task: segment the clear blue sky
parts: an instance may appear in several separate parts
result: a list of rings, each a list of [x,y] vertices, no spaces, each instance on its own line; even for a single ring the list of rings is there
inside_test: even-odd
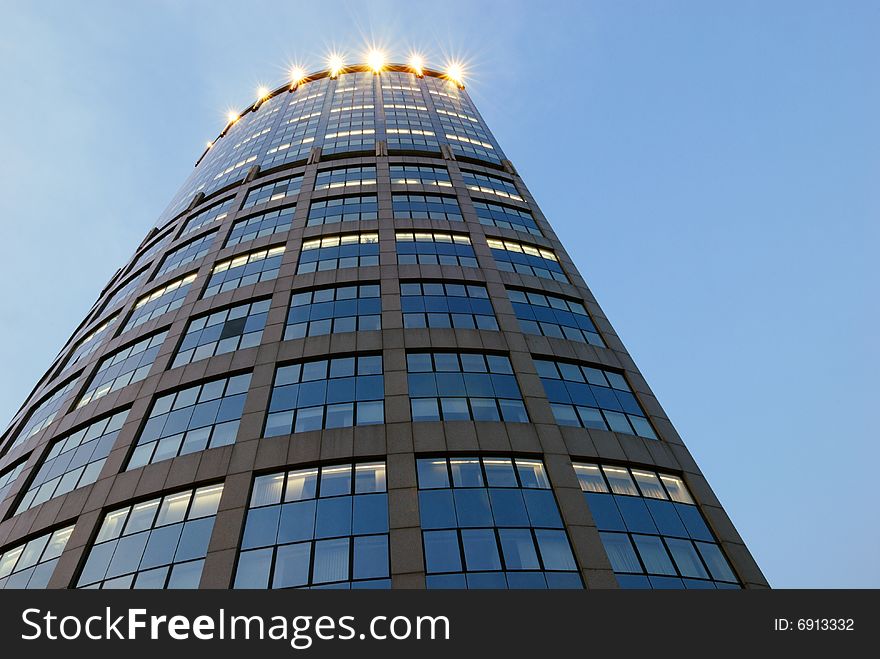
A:
[[[497,138],[528,184],[732,517],[770,581],[776,587],[880,586],[880,518],[875,481],[880,462],[875,418],[878,405],[878,214],[880,203],[880,3],[855,1],[531,2],[256,2],[18,2],[0,0],[0,219],[4,227],[0,250],[0,416],[5,425],[114,271],[132,252],[191,169],[205,142],[220,130],[227,107],[247,104],[259,83],[279,84],[290,61],[318,69],[333,45],[355,57],[373,39],[401,58],[416,45],[435,63],[450,53],[469,62],[469,89]]]

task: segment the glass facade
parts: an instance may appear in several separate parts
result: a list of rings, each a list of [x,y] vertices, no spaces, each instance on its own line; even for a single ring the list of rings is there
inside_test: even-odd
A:
[[[128,470],[174,457],[234,443],[237,432],[251,376],[247,373],[213,380],[159,396],[153,403],[145,424],[137,439],[127,466]]]
[[[270,299],[254,301],[219,310],[191,321],[174,358],[172,368],[198,360],[259,345],[266,322]]]
[[[417,463],[420,514],[428,588],[510,589],[579,588],[583,586],[542,461],[533,459],[497,457],[438,457],[419,459]]]
[[[332,78],[323,71],[248,105],[202,153],[188,178],[127,261],[111,279],[0,438],[0,587],[158,588],[411,588],[561,588],[600,587],[753,588],[767,584],[715,501],[705,508],[693,463],[532,196],[463,87],[426,68],[422,77],[397,64],[376,73],[354,64]],[[231,504],[215,527],[213,521],[222,489]],[[571,463],[586,494],[572,491]],[[64,543],[76,524],[77,542]]]
[[[97,480],[106,459],[113,447],[119,432],[130,410],[126,409],[91,424],[55,441],[27,489],[16,510],[16,514],[80,487],[93,483]]]
[[[535,359],[535,364],[557,423],[562,425],[612,431],[657,440],[657,435],[624,377],[619,373],[588,365]]]
[[[264,435],[270,437],[313,430],[384,423],[384,385],[381,355],[360,355],[310,361],[279,367],[276,372]]]
[[[223,487],[222,485],[211,485],[170,494],[110,512],[105,517],[77,582],[78,588],[103,589],[192,589],[198,587]]]
[[[42,535],[27,542],[0,552],[0,589],[42,589],[47,587],[56,565],[74,529],[73,525]]]
[[[739,588],[739,582],[681,478],[677,476],[648,470],[590,463],[575,463],[574,468],[620,586],[624,588],[686,589]]]
[[[487,289],[483,285],[446,282],[424,282],[400,282],[401,305],[404,327],[409,328],[427,327],[442,328],[498,330],[498,326]]]
[[[381,329],[381,300],[379,284],[362,284],[356,285],[308,290],[293,293],[287,318],[284,336],[285,340],[312,336]]]
[[[408,386],[413,421],[454,421],[458,420],[524,422],[529,420],[510,361],[506,356],[480,353],[428,352],[422,353],[408,353],[407,358]]]
[[[234,588],[274,588],[384,589],[390,587],[388,504],[386,490],[385,464],[381,462],[363,462],[294,470],[259,476],[255,479],[235,575]]]

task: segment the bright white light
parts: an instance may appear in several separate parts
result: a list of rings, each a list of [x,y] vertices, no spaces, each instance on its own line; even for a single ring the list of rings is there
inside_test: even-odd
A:
[[[267,98],[270,94],[270,90],[264,86],[260,86],[257,90],[257,97],[259,100],[263,100]]]
[[[410,68],[416,75],[421,76],[423,75],[423,65],[424,59],[418,54],[414,54],[409,57],[408,65]]]
[[[385,64],[385,56],[381,51],[374,49],[367,54],[367,64],[374,73],[380,73]]]
[[[236,122],[240,117],[240,116],[237,112],[230,110],[227,115],[227,119],[229,124],[232,124]]]
[[[330,71],[331,78],[337,77],[340,72],[344,67],[344,62],[343,58],[338,54],[334,53],[329,56],[328,61],[328,67]]]
[[[464,71],[462,65],[456,62],[452,62],[447,65],[445,72],[446,77],[458,85],[462,87],[464,79]]]
[[[304,69],[300,67],[295,67],[290,71],[290,76],[291,84],[295,86],[299,84],[306,76],[306,73]]]

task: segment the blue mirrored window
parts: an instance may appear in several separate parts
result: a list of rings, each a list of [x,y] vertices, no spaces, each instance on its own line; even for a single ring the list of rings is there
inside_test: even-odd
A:
[[[295,205],[265,212],[239,220],[234,223],[226,242],[225,247],[229,247],[258,238],[288,231],[291,227],[296,209]]]
[[[216,264],[212,269],[212,273],[202,297],[206,298],[218,293],[276,278],[286,248],[282,245],[239,255]]]
[[[40,536],[29,541],[10,548],[0,554],[0,589],[45,589],[48,585],[58,561],[74,529],[72,525]]]
[[[420,327],[497,330],[498,327],[488,293],[484,285],[447,282],[420,282],[401,282],[400,289],[404,328],[416,328]]]
[[[267,203],[276,201],[289,199],[297,196],[300,192],[303,178],[301,174],[296,176],[285,178],[253,188],[248,193],[242,206],[242,210]],[[284,210],[291,210],[290,216],[294,207],[290,207]],[[237,242],[243,242],[243,239]]]
[[[396,193],[392,195],[393,214],[395,219],[425,219],[429,220],[464,221],[456,197],[428,194],[408,194]]]
[[[494,457],[440,457],[417,459],[420,516],[424,547],[428,588],[581,588],[582,584],[543,463],[537,459]]]
[[[132,312],[123,328],[122,333],[130,330],[150,320],[177,309],[182,306],[192,284],[196,278],[196,273],[192,273],[175,280],[154,290],[138,299]]]
[[[167,329],[147,336],[135,343],[115,351],[102,359],[95,374],[77,404],[78,408],[94,400],[98,400],[107,394],[144,379],[149,372],[162,344],[167,336]]]
[[[535,364],[558,424],[605,430],[657,440],[656,433],[622,374],[597,367],[580,364],[536,359]]]
[[[473,200],[475,210],[481,224],[519,231],[539,236],[543,235],[536,223],[531,213],[527,210],[514,207],[485,201]]]
[[[115,442],[119,432],[129,412],[129,408],[94,422],[53,442],[50,449],[20,502],[16,511],[16,515],[47,500],[67,493],[75,489],[95,482]]]
[[[360,355],[308,361],[284,366],[277,368],[264,434],[265,438],[306,431],[384,423],[384,385],[381,355]]]
[[[541,292],[508,288],[508,293],[522,332],[582,342],[601,347],[605,346],[585,307],[578,301]]]
[[[242,349],[259,346],[268,314],[270,299],[265,299],[218,310],[190,322],[172,363],[172,368],[210,357]]]
[[[147,420],[136,441],[135,448],[127,466],[129,470],[151,463],[234,443],[237,433],[251,376],[250,372],[239,375],[213,380],[158,396],[153,403]]]
[[[491,250],[499,270],[518,273],[568,283],[569,281],[563,270],[554,252],[548,249],[509,240],[487,238],[487,244]]]
[[[574,468],[611,564],[622,588],[739,588],[739,582],[680,476],[655,472],[651,470],[587,463],[574,463]]]
[[[384,462],[362,462],[295,470],[256,477],[249,507],[234,582],[234,588],[390,588],[388,536],[389,525]]]
[[[223,487],[221,483],[166,495],[107,513],[96,538],[88,553],[86,561],[77,583],[77,588],[104,589],[193,589],[198,588]]]
[[[176,269],[193,262],[201,259],[210,252],[211,245],[216,237],[218,231],[214,230],[199,237],[167,253],[164,258],[155,276],[160,277]]]
[[[528,418],[519,388],[509,360],[506,356],[476,353],[434,352],[430,353],[408,353],[407,360],[409,393],[413,421],[451,421],[458,420],[528,422]]]
[[[378,204],[376,195],[353,196],[337,197],[312,201],[307,221],[307,226],[312,226],[342,222],[376,220],[378,216]]]
[[[287,318],[284,336],[285,340],[312,336],[381,329],[381,300],[379,283],[374,283],[293,292]]]

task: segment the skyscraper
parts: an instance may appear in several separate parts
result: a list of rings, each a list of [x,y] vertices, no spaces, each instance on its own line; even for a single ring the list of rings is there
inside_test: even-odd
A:
[[[293,77],[233,117],[126,264],[118,270],[0,439],[0,588],[206,588],[721,588],[766,587],[766,580],[536,203],[465,92],[459,72],[372,62]]]

